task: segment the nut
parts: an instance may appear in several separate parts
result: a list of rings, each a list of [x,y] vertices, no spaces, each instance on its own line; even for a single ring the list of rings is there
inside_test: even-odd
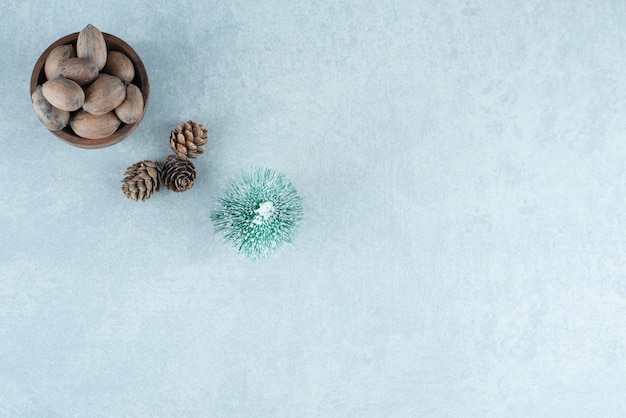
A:
[[[81,86],[85,86],[95,79],[98,75],[98,69],[95,63],[89,59],[74,57],[66,60],[60,67],[58,71],[58,77],[66,78],[74,81]]]
[[[101,73],[85,91],[85,101],[83,105],[83,110],[95,115],[99,115],[107,113],[111,111],[121,104],[125,100],[126,89],[123,82],[119,78],[107,74]]]
[[[134,67],[131,61],[124,53],[117,51],[108,52],[106,64],[102,71],[103,72],[117,77],[126,82],[130,82],[134,79],[135,73]]]
[[[127,124],[135,123],[141,116],[143,112],[144,103],[141,91],[138,87],[132,84],[128,84],[126,87],[126,97],[122,104],[115,108],[115,113],[121,121]]]
[[[90,139],[98,139],[107,137],[113,134],[119,126],[121,122],[112,111],[101,115],[94,115],[82,110],[72,116],[69,122],[72,129],[76,134],[83,138]]]
[[[96,65],[99,71],[103,68],[106,63],[107,57],[107,46],[104,37],[99,29],[90,24],[78,33],[76,51],[78,57],[91,59]]]
[[[38,86],[31,96],[33,107],[36,114],[39,119],[46,128],[52,131],[57,131],[63,129],[67,124],[70,116],[69,112],[57,108],[51,105],[44,97],[42,91],[42,86]]]
[[[51,51],[46,59],[44,66],[44,72],[47,80],[49,80],[57,77],[60,68],[66,60],[76,56],[76,52],[74,48],[70,43],[65,45],[61,45],[55,48]]]
[[[74,111],[80,108],[83,104],[85,100],[85,94],[81,87],[75,82],[71,80],[63,78],[55,78],[45,82],[42,86],[42,93],[46,100],[55,107],[67,111]]]

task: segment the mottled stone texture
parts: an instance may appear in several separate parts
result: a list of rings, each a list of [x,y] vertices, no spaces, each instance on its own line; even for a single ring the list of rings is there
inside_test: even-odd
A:
[[[0,178],[0,416],[489,417],[605,417],[626,415],[626,58],[626,3],[619,1],[432,1],[169,1],[7,1],[0,14],[2,163]],[[63,143],[43,129],[30,106],[28,87],[31,69],[40,53],[53,41],[90,23],[129,42],[144,60],[153,88],[147,115],[132,137],[104,150],[82,150]],[[305,218],[295,245],[262,262],[248,262],[214,236],[209,216],[219,189],[231,177],[254,166],[272,167],[286,174],[304,199]],[[166,160],[170,131],[189,118],[205,125],[212,133],[204,154],[195,162],[198,174],[193,189],[183,194],[162,191],[143,204],[127,200],[119,188],[125,168],[139,160]]]

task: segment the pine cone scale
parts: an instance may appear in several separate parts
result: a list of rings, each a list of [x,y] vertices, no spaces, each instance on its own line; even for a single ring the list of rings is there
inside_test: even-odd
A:
[[[148,166],[147,168],[147,172],[150,177],[152,178],[156,178],[158,177],[158,173],[156,168],[154,167]]]

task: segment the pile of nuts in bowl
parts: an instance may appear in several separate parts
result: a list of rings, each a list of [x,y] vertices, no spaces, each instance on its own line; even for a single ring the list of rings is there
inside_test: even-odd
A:
[[[144,100],[140,88],[130,82],[135,78],[135,68],[130,58],[120,51],[108,51],[103,34],[94,25],[87,25],[78,35],[75,49],[72,44],[61,45],[53,49],[46,58],[44,68],[46,81],[37,87],[31,96],[35,113],[46,128],[52,131],[62,130],[69,124],[75,134],[86,139],[96,139],[108,137],[114,133],[122,123],[129,124],[137,122],[142,116],[144,109]]]

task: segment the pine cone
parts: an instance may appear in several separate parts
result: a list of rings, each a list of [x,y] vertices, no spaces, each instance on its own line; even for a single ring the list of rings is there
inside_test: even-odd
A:
[[[201,146],[206,144],[208,140],[208,131],[204,126],[190,120],[183,125],[178,125],[175,130],[171,131],[170,140],[170,145],[172,149],[178,156],[182,156],[190,158],[196,158],[204,152],[204,150]]]
[[[193,182],[196,177],[196,171],[192,162],[184,156],[169,155],[163,166],[162,179],[165,186],[170,190],[177,192],[183,192],[190,189],[193,185]]]
[[[161,182],[161,170],[157,162],[145,160],[137,163],[127,168],[125,175],[126,176],[122,181],[122,189],[125,195],[130,199],[134,201],[144,201],[150,198],[155,192],[159,191]]]

